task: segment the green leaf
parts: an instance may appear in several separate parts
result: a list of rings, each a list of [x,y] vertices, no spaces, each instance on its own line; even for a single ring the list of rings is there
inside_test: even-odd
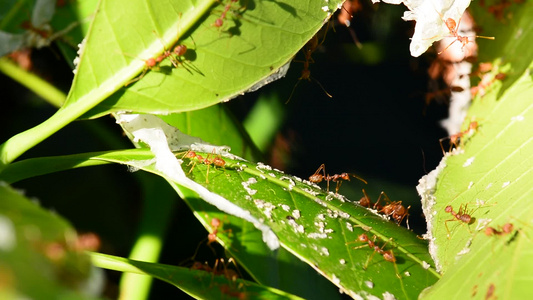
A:
[[[89,278],[91,267],[89,258],[76,243],[76,234],[69,223],[60,217],[45,210],[5,184],[0,184],[0,274],[2,285],[0,295],[2,299],[38,298],[43,299],[92,299],[83,288]]]
[[[397,299],[416,298],[422,289],[434,283],[439,277],[432,268],[428,269],[430,260],[426,244],[412,233],[339,196],[328,194],[317,188],[301,182],[294,177],[272,170],[263,165],[257,165],[247,162],[239,162],[224,158],[226,165],[225,169],[210,167],[207,174],[207,166],[203,164],[186,162],[187,169],[195,167],[189,175],[198,182],[247,210],[255,217],[262,219],[275,231],[284,247],[314,268],[352,296],[359,295],[373,295],[380,296],[386,292],[393,294]],[[88,162],[82,163],[83,159],[121,163],[162,175],[151,166],[143,166],[142,162],[153,158],[153,153],[144,149],[78,155],[70,159],[58,158],[59,161],[70,161],[76,165],[89,164]],[[383,250],[392,250],[396,259],[396,264],[386,261],[379,253],[372,256],[373,252],[365,243],[354,242],[363,232],[371,238],[376,235],[376,245],[381,246],[387,243]],[[248,238],[250,226],[237,231],[238,222],[232,222],[225,229],[232,228],[230,238],[220,238],[230,250],[233,244],[243,243]],[[19,162],[11,165],[2,173],[9,175],[17,169]],[[209,184],[205,182],[208,173]]]
[[[93,264],[103,268],[126,272],[131,272],[139,274],[149,275],[171,284],[181,289],[192,296],[203,299],[245,298],[256,299],[302,299],[279,290],[259,285],[252,282],[239,279],[232,279],[225,266],[220,265],[216,268],[213,266],[206,266],[206,268],[215,269],[216,272],[209,270],[186,268],[154,263],[142,262],[114,256],[96,253],[92,253]]]
[[[532,24],[530,16],[533,11],[531,3],[510,8],[516,13],[510,18],[505,14],[502,20],[492,18],[479,6],[477,11],[488,20],[483,26],[486,32],[506,32],[501,39],[496,39],[496,45],[486,50],[494,57],[505,54],[502,58],[493,59],[493,69],[487,76],[494,78],[500,72],[505,71],[508,75],[503,81],[495,79],[485,90],[486,94],[475,98],[466,119],[465,128],[472,120],[479,123],[477,130],[469,132],[462,137],[460,148],[445,160],[446,166],[439,175],[434,196],[436,202],[426,207],[426,215],[435,215],[429,225],[434,241],[432,254],[443,275],[442,279],[423,295],[431,299],[443,299],[471,297],[490,299],[521,299],[529,297],[533,257],[531,252],[533,232],[532,198],[533,194],[533,139],[531,134],[533,126],[533,82],[531,74],[533,56],[530,50],[533,37]],[[470,224],[459,221],[444,209],[450,204],[456,214],[461,207],[468,205],[466,213],[474,219]],[[504,224],[513,224],[511,232],[503,232]],[[494,234],[484,232],[490,227],[498,232]],[[511,26],[501,26],[506,22],[512,22]]]
[[[74,101],[98,90],[119,91],[86,115],[94,117],[112,112],[127,110],[158,114],[199,109],[230,99],[248,90],[257,82],[266,78],[288,62],[307,41],[319,30],[325,20],[341,1],[332,1],[328,4],[321,0],[303,2],[293,1],[250,1],[218,3],[211,0],[195,3],[176,1],[147,5],[141,1],[128,2],[128,14],[117,13],[123,10],[123,4],[118,1],[105,1],[93,24],[93,29],[87,38],[87,45],[81,59],[71,98]],[[160,66],[159,71],[154,70],[147,72],[143,78],[128,88],[121,88],[145,68],[145,60],[160,55],[164,49],[170,49],[177,43],[188,46],[188,51],[175,69],[167,58]],[[217,29],[213,24],[224,12],[226,5],[230,5],[223,26]],[[125,28],[134,30],[121,31]],[[114,15],[114,19],[107,16]]]

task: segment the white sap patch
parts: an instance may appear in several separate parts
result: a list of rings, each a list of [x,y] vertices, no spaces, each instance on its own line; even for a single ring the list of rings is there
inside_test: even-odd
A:
[[[245,210],[219,195],[211,192],[201,185],[190,179],[186,176],[181,166],[182,161],[177,159],[171,150],[191,148],[192,144],[184,145],[190,141],[197,139],[183,134],[176,128],[172,127],[156,116],[148,115],[137,115],[117,114],[117,122],[128,132],[132,134],[135,142],[141,142],[148,145],[156,157],[155,169],[163,174],[174,183],[195,191],[199,196],[207,202],[215,206],[222,211],[251,222],[257,228],[262,231],[263,236],[263,240],[272,251],[280,247],[279,240],[269,226],[261,222],[251,215],[249,211]],[[209,146],[212,150],[207,152],[225,155],[224,150],[227,151],[228,147]]]
[[[524,120],[524,116],[520,115],[516,116],[513,116],[511,119],[511,120],[516,122],[516,121],[520,122]]]
[[[315,233],[311,233],[307,234],[307,237],[311,239],[324,239],[328,237],[326,233],[322,233],[314,232]]]
[[[471,181],[471,183],[470,181],[467,189],[471,189],[472,185],[473,187],[474,182]]]
[[[468,158],[462,166],[464,167],[468,167],[469,166],[474,162],[475,158],[476,157],[471,157],[469,158]]]
[[[410,277],[411,276],[410,272],[406,271],[405,270],[404,274],[406,277]]]
[[[249,186],[258,182],[257,181],[254,177],[250,177],[246,182],[241,182],[244,188],[251,197],[257,193],[257,190],[251,189]]]
[[[299,219],[300,217],[300,211],[298,210],[294,210],[292,211],[292,215],[295,219]]]
[[[346,264],[346,260],[345,259],[341,259],[339,260],[340,264],[345,265]]]
[[[389,292],[386,292],[382,294],[383,298],[383,300],[395,300],[396,298],[393,294]]]
[[[293,218],[289,218],[288,221],[288,223],[293,229],[296,233],[304,233],[304,229],[303,225],[297,223]]]
[[[339,278],[334,274],[332,274],[332,279],[331,279],[334,284],[339,285],[340,283],[340,278]]]
[[[503,188],[507,187],[510,183],[510,181],[506,181],[508,182],[504,182],[502,185],[502,189]]]
[[[281,206],[283,210],[289,212],[290,210],[290,206],[285,204],[282,204]]]
[[[329,250],[325,247],[321,247],[320,250],[320,254],[324,256],[329,256]]]
[[[0,251],[8,252],[13,250],[16,246],[17,241],[16,240],[16,233],[15,228],[12,221],[7,217],[0,214]]]
[[[364,283],[368,288],[373,289],[374,285],[375,284],[371,281],[364,281]]]
[[[353,232],[353,225],[351,223],[347,222],[346,221],[346,226],[349,231],[352,232]]]
[[[424,269],[428,269],[432,266],[430,264],[425,261],[422,261],[422,265]]]
[[[437,255],[437,244],[435,243],[435,239],[432,235],[434,223],[434,220],[436,213],[433,208],[436,203],[436,198],[434,195],[438,176],[446,166],[446,160],[448,156],[445,155],[435,170],[431,171],[429,174],[424,176],[420,179],[416,189],[421,198],[423,212],[426,218],[427,232],[424,236],[425,239],[429,241],[429,252],[435,263],[438,273],[441,267]]]

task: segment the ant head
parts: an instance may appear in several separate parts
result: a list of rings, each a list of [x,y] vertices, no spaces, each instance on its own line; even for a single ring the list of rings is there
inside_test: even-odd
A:
[[[369,240],[367,235],[363,233],[364,234],[359,235],[358,237],[358,241],[363,242],[368,242]]]
[[[212,218],[214,219],[211,219],[211,226],[215,228],[219,227],[221,223],[220,219],[216,218]]]
[[[448,205],[447,207],[446,205],[445,212],[450,213],[454,210],[453,209],[452,206]]]

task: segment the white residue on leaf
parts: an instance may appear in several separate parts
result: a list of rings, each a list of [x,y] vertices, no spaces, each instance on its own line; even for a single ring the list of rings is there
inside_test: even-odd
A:
[[[424,269],[428,269],[432,266],[430,264],[425,261],[422,261],[422,265]]]
[[[322,233],[315,232],[307,234],[307,237],[311,239],[324,239],[328,237],[326,233]]]
[[[340,278],[339,278],[334,274],[331,275],[332,279],[331,279],[334,284],[339,285],[340,283]]]
[[[487,218],[481,218],[477,219],[477,224],[475,230],[475,231],[479,231],[485,228],[492,220],[493,219]]]
[[[468,158],[462,166],[464,167],[468,167],[469,166],[474,162],[475,158],[476,157],[471,157],[469,158]]]
[[[396,298],[393,294],[389,292],[386,292],[382,294],[383,298],[383,300],[396,300]]]
[[[74,69],[73,68],[73,73],[75,74],[77,73],[77,69],[81,59],[80,58],[84,50],[86,43],[86,39],[85,37],[79,45],[78,43],[78,46],[77,55],[73,61]]]
[[[221,196],[210,191],[203,186],[188,178],[185,174],[181,166],[182,161],[177,159],[172,151],[173,147],[179,148],[185,146],[190,149],[191,145],[182,145],[187,138],[176,128],[169,125],[159,118],[152,115],[139,115],[117,114],[117,122],[128,132],[132,134],[134,138],[134,142],[141,142],[147,144],[156,158],[155,169],[162,173],[169,180],[176,184],[187,188],[197,193],[205,201],[215,206],[222,211],[250,222],[257,228],[262,231],[263,236],[263,240],[272,251],[280,247],[279,240],[270,227],[252,216],[250,212],[238,206]],[[220,150],[225,147],[219,147]]]
[[[295,219],[299,219],[301,215],[299,210],[294,210],[292,211],[292,215]]]
[[[368,288],[373,289],[374,287],[374,283],[371,281],[364,281],[364,283]]]
[[[281,204],[282,209],[288,212],[290,211],[290,206],[285,204]]]
[[[348,230],[348,231],[353,232],[353,226],[350,222],[346,222],[346,226]]]
[[[329,250],[325,247],[321,247],[320,250],[320,254],[324,256],[329,256]]]
[[[251,189],[249,186],[253,184],[257,183],[257,182],[256,178],[252,177],[245,182],[241,182],[242,185],[249,195],[252,196],[256,194],[257,192],[257,190]]]
[[[437,254],[437,244],[435,243],[435,239],[432,234],[436,212],[433,208],[436,203],[435,191],[438,177],[446,166],[446,160],[448,156],[445,156],[434,170],[420,179],[416,189],[421,198],[423,212],[426,219],[427,229],[427,233],[423,235],[425,239],[429,241],[429,252],[435,263],[438,272],[441,268]]]
[[[490,183],[486,186],[485,190],[486,190],[490,189],[493,185],[493,183]]]
[[[345,265],[346,264],[346,260],[344,259],[340,259],[339,262],[340,264]]]
[[[15,227],[11,219],[7,217],[0,214],[0,251],[7,252],[11,251],[15,248],[17,243]]]
[[[339,211],[339,214],[341,218],[348,219],[350,218],[350,215],[348,213],[341,211]]]
[[[524,116],[522,115],[517,115],[519,116],[514,116],[510,119],[513,121],[519,121],[519,122],[524,120]]]
[[[472,180],[471,183],[470,181],[467,189],[471,189],[472,185],[473,187],[474,182]]]
[[[276,175],[273,173],[268,173],[268,175],[274,178],[276,178]]]
[[[318,214],[317,217],[318,219],[323,221],[326,220],[325,215],[323,214]]]
[[[459,252],[457,253],[456,260],[460,259],[462,256],[470,252],[471,248],[470,247],[472,243],[472,238],[470,238],[465,244],[464,248]]]
[[[334,219],[338,217],[339,215],[340,214],[336,211],[330,210],[332,209],[327,209],[327,213],[330,218],[334,218]]]
[[[268,165],[264,164],[260,162],[258,164],[257,162],[256,169],[260,171],[265,170],[269,171],[272,170],[272,167]]]
[[[304,233],[304,229],[303,225],[299,224],[292,218],[288,218],[288,223],[293,229],[296,233]]]
[[[272,212],[276,207],[275,205],[269,202],[259,199],[255,199],[254,202],[257,208],[261,209],[265,215],[266,215],[269,220],[272,220]]]
[[[287,180],[289,182],[288,189],[289,191],[293,191],[292,190],[295,186],[295,182],[290,177],[286,176],[283,176],[279,179],[282,180]]]
[[[507,181],[502,184],[502,188],[503,188],[507,187],[510,183],[510,181]]]
[[[406,277],[410,277],[411,276],[410,272],[406,271],[405,270],[404,274]]]

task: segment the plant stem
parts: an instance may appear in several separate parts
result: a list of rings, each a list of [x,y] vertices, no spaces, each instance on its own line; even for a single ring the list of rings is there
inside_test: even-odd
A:
[[[42,98],[55,107],[61,107],[66,98],[66,94],[38,76],[21,68],[6,58],[0,58],[0,72],[2,72],[30,90]]]

